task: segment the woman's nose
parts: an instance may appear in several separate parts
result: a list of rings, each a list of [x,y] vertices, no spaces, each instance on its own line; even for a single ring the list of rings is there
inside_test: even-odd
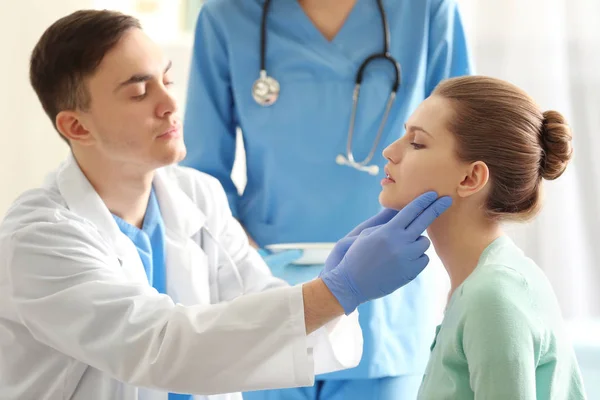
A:
[[[384,158],[393,163],[398,163],[401,157],[400,144],[401,139],[398,139],[384,149],[382,155],[383,153]]]

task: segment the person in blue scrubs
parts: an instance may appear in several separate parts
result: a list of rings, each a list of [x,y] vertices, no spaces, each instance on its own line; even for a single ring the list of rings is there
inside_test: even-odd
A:
[[[316,277],[323,266],[304,267],[291,264],[299,252],[270,255],[263,247],[276,243],[313,242],[335,242],[358,223],[381,210],[378,198],[385,159],[380,156],[382,150],[402,135],[406,118],[442,79],[471,73],[470,57],[456,0],[382,0],[390,31],[390,54],[401,64],[401,85],[372,162],[381,168],[378,177],[335,162],[337,154],[345,154],[357,71],[366,58],[383,50],[382,18],[375,0],[271,0],[266,24],[266,68],[269,75],[278,80],[281,88],[278,100],[268,107],[257,104],[252,95],[252,86],[260,74],[260,31],[264,0],[208,0],[201,10],[196,26],[184,125],[188,156],[182,163],[217,177],[226,190],[232,212],[245,228],[251,240],[261,249],[274,274],[294,284]],[[383,299],[361,306],[359,312],[365,341],[362,361],[357,368],[318,377],[315,387],[246,393],[244,397],[251,400],[338,399],[415,399],[421,381],[435,327],[433,302],[427,295],[428,280],[433,276],[424,274],[413,282]],[[373,145],[394,80],[393,65],[381,60],[369,64],[365,71],[359,99],[353,138],[353,151],[356,161],[364,160]],[[236,128],[241,128],[246,155],[247,181],[243,194],[239,195],[230,175],[236,155]]]

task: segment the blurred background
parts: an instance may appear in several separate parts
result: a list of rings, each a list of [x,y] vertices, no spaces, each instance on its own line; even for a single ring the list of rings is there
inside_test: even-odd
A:
[[[474,57],[476,73],[506,79],[524,88],[546,109],[557,109],[566,115],[573,128],[575,153],[573,162],[560,180],[546,183],[546,198],[544,211],[532,224],[509,226],[509,234],[545,271],[554,286],[576,347],[590,399],[600,399],[600,245],[595,242],[600,239],[600,159],[596,156],[600,150],[600,136],[596,130],[600,125],[600,0],[509,0],[499,1],[459,0]],[[150,36],[161,44],[173,61],[175,92],[183,111],[192,42],[192,31],[203,0],[22,0],[15,2],[0,0],[0,75],[4,79],[0,103],[0,120],[3,126],[0,149],[0,217],[20,192],[41,183],[44,176],[66,156],[68,148],[57,136],[28,83],[28,64],[30,52],[44,30],[57,19],[77,9],[86,8],[116,9],[137,16]],[[234,180],[242,191],[245,183],[243,149],[239,148],[239,160],[234,169]]]

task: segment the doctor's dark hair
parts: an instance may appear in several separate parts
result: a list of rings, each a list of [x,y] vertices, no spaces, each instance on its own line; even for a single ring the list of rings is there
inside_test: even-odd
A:
[[[534,217],[542,206],[542,179],[555,180],[563,174],[572,155],[571,132],[564,117],[557,111],[542,111],[528,94],[510,83],[494,78],[479,76],[467,76],[445,80],[438,85],[432,94],[450,100],[455,114],[447,126],[457,140],[457,156],[464,162],[482,161],[489,167],[491,188],[485,209],[492,218],[523,221]]]
[[[119,41],[126,31],[133,28],[142,29],[138,19],[114,11],[102,10],[80,10],[58,20],[45,31],[34,48],[30,60],[30,81],[44,109],[57,131],[56,120],[58,113],[65,110],[88,109],[91,100],[83,79],[92,75],[104,57]],[[61,135],[64,140],[69,141]]]

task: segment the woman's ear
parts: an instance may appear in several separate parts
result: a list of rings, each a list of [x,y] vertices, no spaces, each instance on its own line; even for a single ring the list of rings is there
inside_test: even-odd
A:
[[[486,164],[481,161],[477,161],[468,165],[463,178],[457,189],[458,196],[465,198],[473,195],[479,192],[486,187],[489,179],[489,170]]]

